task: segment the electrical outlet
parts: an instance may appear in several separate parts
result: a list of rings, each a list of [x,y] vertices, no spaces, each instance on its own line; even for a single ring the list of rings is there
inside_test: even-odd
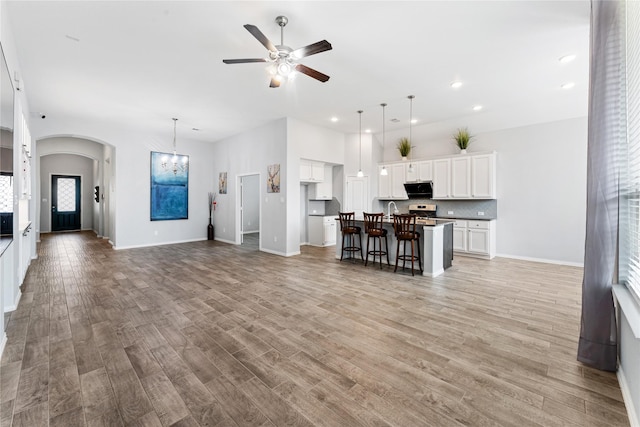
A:
[[[158,235],[158,231],[156,229],[154,232],[155,237],[156,236]]]
[[[482,211],[478,211],[478,216],[483,216],[486,214]]]
[[[223,228],[223,233],[227,232],[226,231],[226,228]]]
[[[274,236],[274,242],[277,242],[277,236]]]
[[[453,215],[454,213],[454,211],[448,211],[448,215]]]

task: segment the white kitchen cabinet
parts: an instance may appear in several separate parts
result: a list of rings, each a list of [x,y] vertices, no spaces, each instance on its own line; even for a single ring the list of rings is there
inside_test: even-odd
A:
[[[413,182],[432,181],[433,175],[433,161],[429,160],[427,161],[411,162],[406,165],[405,182]],[[413,167],[411,171],[409,169],[409,165],[410,163]]]
[[[336,244],[336,223],[335,216],[309,216],[308,219],[309,244],[313,246],[330,246]]]
[[[450,193],[450,198],[456,198],[467,199],[471,198],[471,158],[466,156],[451,157]]]
[[[496,169],[495,165],[496,153],[491,153],[489,154],[471,156],[471,197],[473,198],[496,199]]]
[[[406,182],[433,181],[433,199],[496,199],[496,152],[485,152],[473,155],[461,155],[409,162],[385,164],[388,174],[387,176],[379,176],[379,199],[407,199],[402,183]],[[409,172],[409,164],[413,164],[413,171]],[[379,165],[379,170],[383,167]],[[399,181],[398,176],[402,177]]]
[[[467,222],[464,220],[455,220],[453,227],[453,250],[460,252],[467,252]]]
[[[387,172],[389,173],[385,176],[378,174],[379,179],[378,192],[378,199],[407,199],[408,197],[404,188],[405,176],[405,163],[399,163],[397,164],[392,164],[386,165]],[[379,166],[379,172],[382,166]]]
[[[325,167],[324,163],[301,159],[300,162],[300,182],[320,182],[324,181],[325,177]]]
[[[444,158],[433,160],[433,199],[447,199],[450,195],[450,180],[451,158]]]
[[[332,177],[332,166],[324,166],[324,174],[325,180],[321,182],[317,182],[309,185],[309,200],[331,200],[333,196],[333,179],[328,177]]]
[[[496,247],[496,220],[456,220],[454,224],[454,252],[459,255],[465,255],[491,259],[495,257]]]

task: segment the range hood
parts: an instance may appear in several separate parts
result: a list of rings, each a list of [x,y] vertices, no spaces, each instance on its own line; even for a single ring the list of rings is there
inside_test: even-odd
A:
[[[408,197],[412,198],[431,199],[433,195],[433,189],[431,181],[426,181],[422,182],[405,183],[404,187]]]

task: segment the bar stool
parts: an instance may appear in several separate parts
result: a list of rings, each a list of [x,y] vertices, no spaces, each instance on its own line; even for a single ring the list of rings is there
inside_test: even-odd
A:
[[[416,214],[401,214],[399,215],[394,215],[394,229],[397,242],[396,260],[394,272],[397,271],[399,258],[403,260],[402,268],[404,269],[406,261],[411,261],[411,272],[414,277],[414,261],[418,260],[420,272],[423,271],[421,263],[420,250],[420,245],[419,241],[420,237],[420,233],[416,231]],[[407,254],[406,246],[410,242],[411,250],[411,255]],[[417,246],[417,256],[415,255],[414,244]],[[400,253],[400,247],[402,243],[402,256]]]
[[[345,252],[360,252],[361,258],[364,261],[361,238],[361,227],[355,225],[355,212],[346,212],[344,213],[339,213],[339,218],[342,236],[342,243],[341,256],[340,260],[342,261]],[[358,242],[359,246],[355,246],[354,236],[358,236]],[[345,247],[345,240],[347,244]]]
[[[384,213],[364,213],[364,228],[367,235],[367,245],[366,249],[367,257],[365,261],[365,267],[368,263],[368,256],[373,254],[373,261],[374,265],[376,256],[379,256],[380,260],[380,267],[382,270],[382,255],[386,255],[388,265],[390,265],[388,251],[387,229],[384,229],[382,224]],[[369,250],[370,239],[373,239],[373,250]],[[384,250],[382,250],[382,238],[384,238],[385,243]],[[379,249],[376,251],[376,242],[377,240]]]

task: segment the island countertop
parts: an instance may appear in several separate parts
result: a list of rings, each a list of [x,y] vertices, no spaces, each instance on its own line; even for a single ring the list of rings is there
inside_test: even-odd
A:
[[[437,276],[443,273],[445,269],[450,268],[453,257],[453,227],[455,220],[441,219],[428,219],[416,224],[416,231],[419,231],[421,235],[420,242],[420,256],[423,268],[423,275],[433,277]],[[387,229],[389,259],[393,265],[395,258],[398,247],[398,243],[394,233],[394,223],[393,218],[383,218],[383,228]],[[366,252],[366,248],[367,236],[364,232],[364,220],[356,217],[355,222],[362,229],[362,246],[363,252]],[[336,258],[341,259],[341,247],[342,235],[340,230],[340,226],[336,227],[337,233]],[[354,256],[359,257],[359,254],[346,254],[347,259]]]

